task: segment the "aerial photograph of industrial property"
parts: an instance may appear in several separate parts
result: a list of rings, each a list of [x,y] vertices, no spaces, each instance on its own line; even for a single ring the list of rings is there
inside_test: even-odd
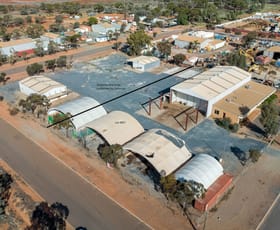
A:
[[[58,0],[0,0],[0,230],[143,230],[147,229],[164,230],[280,230],[280,0]]]

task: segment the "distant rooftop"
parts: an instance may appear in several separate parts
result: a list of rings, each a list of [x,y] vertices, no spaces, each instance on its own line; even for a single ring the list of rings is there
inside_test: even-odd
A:
[[[47,92],[52,89],[59,87],[65,87],[64,85],[47,77],[43,76],[31,76],[20,81],[20,83],[32,89],[40,94],[43,94]]]
[[[3,47],[1,48],[8,47],[18,45],[29,43],[35,42],[32,40],[34,39],[28,38],[24,38],[26,39],[11,40],[7,42],[0,42],[0,48]]]
[[[139,64],[144,64],[142,65],[146,64],[157,61],[158,61],[160,60],[156,57],[150,56],[139,56],[137,57],[128,59],[127,62],[137,62]]]
[[[54,33],[48,32],[46,33],[44,33],[43,36],[53,39],[60,37],[60,35]]]
[[[186,35],[188,34],[181,34],[183,35],[179,35],[176,39],[176,40],[183,41],[191,42],[195,42],[195,41],[199,43],[201,43],[206,39],[202,38],[193,36]]]

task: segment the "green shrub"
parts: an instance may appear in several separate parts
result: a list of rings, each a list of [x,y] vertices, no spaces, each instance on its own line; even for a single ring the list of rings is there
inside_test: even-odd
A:
[[[259,158],[261,155],[260,151],[256,149],[249,149],[249,156],[251,160],[253,163],[257,162]]]
[[[122,146],[117,144],[113,144],[115,145],[101,145],[99,146],[98,151],[100,155],[101,158],[108,163],[114,164],[116,167],[117,161],[121,156],[122,156],[123,152]]]
[[[230,124],[229,127],[230,131],[236,133],[239,129],[239,124],[237,123],[233,123],[235,124]]]

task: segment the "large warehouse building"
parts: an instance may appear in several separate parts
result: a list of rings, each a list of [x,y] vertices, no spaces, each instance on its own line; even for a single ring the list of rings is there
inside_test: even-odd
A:
[[[48,111],[48,121],[51,125],[53,122],[53,118],[55,114],[65,114],[69,113],[72,115],[80,114],[70,119],[72,122],[76,130],[78,130],[88,123],[107,114],[107,113],[103,106],[99,106],[100,105],[95,99],[88,97],[82,97],[65,103],[56,107],[50,108]],[[97,107],[93,109],[89,109],[94,107],[97,106],[99,107]]]
[[[185,145],[184,141],[176,137],[170,133],[164,130],[156,129],[152,129],[137,137],[125,145],[124,148],[143,158],[150,163],[157,172],[162,176],[166,176],[172,173],[186,162],[192,155],[188,150]]]
[[[172,87],[171,90],[171,101],[172,103],[176,102],[184,104],[187,106],[194,107],[204,113],[208,118],[211,114],[215,117],[227,117],[231,112],[226,106],[221,108],[222,104],[219,102],[231,94],[237,94],[241,95],[243,91],[243,99],[239,106],[241,111],[244,107],[250,110],[241,116],[237,115],[237,120],[234,116],[234,121],[244,118],[244,116],[248,115],[255,107],[261,103],[275,91],[272,87],[264,86],[258,83],[251,82],[251,74],[235,66],[217,66],[179,84]],[[219,108],[220,112],[213,109],[214,105]],[[232,99],[230,103],[234,104]],[[252,98],[254,102],[250,102]],[[248,97],[244,97],[245,94]]]
[[[64,85],[58,82],[44,76],[32,76],[19,81],[19,85],[20,91],[26,95],[37,94],[46,96],[50,101],[53,101],[57,99],[62,97],[67,96],[67,87]]]

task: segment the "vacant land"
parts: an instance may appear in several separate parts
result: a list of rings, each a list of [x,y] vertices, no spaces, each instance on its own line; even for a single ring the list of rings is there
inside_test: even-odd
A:
[[[251,165],[240,174],[236,181],[234,188],[226,201],[221,202],[217,207],[217,211],[209,214],[206,226],[207,230],[216,229],[224,229],[233,230],[237,229],[244,230],[256,229],[257,226],[277,195],[280,189],[280,173],[279,169],[280,159],[280,154],[271,149],[267,149],[257,163]]]

